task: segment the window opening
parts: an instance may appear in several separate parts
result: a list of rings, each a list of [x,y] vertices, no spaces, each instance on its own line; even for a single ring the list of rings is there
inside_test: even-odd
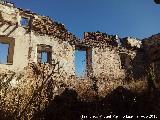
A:
[[[13,57],[14,53],[15,39],[13,38],[4,36],[0,36],[0,64],[4,64],[11,65],[13,64]]]
[[[92,48],[81,47],[77,47],[75,53],[75,63],[76,75],[79,77],[83,77],[88,76],[88,77],[92,75],[93,71],[92,66]]]
[[[77,49],[75,52],[75,61],[76,75],[79,77],[84,77],[86,74],[86,69],[87,71],[86,67],[87,69],[86,55],[86,49],[81,50],[83,49]]]
[[[9,48],[9,44],[0,43],[0,64],[7,64],[8,62],[8,58]]]
[[[29,26],[29,18],[22,17],[21,20],[21,26],[25,27]]]
[[[38,45],[38,62],[43,63],[51,63],[52,61],[52,47],[48,45]]]

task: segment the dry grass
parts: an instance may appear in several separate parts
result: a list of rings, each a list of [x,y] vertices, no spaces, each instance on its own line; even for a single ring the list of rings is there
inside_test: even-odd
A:
[[[81,79],[74,76],[67,77],[67,75],[59,66],[59,64],[60,63],[56,62],[51,65],[47,64],[36,64],[34,63],[30,64],[26,70],[20,73],[11,72],[3,73],[0,74],[0,97],[1,115],[3,118],[10,119],[30,119],[40,111],[43,111],[49,103],[53,100],[56,95],[59,95],[67,88],[75,90],[78,94],[79,99],[87,101],[95,100],[97,96],[102,97],[104,97],[119,86],[122,86],[132,91],[141,91],[145,90],[147,86],[147,82],[144,80],[138,80],[129,82],[125,82],[125,81],[120,79],[116,80],[111,80],[107,78],[103,77],[99,78],[94,77],[90,78],[85,78]],[[97,80],[95,83],[95,79]]]
[[[55,63],[51,65],[47,64],[36,64],[32,63],[34,64],[30,64],[26,71],[24,71],[21,73],[9,72],[11,73],[5,73],[1,74],[0,79],[1,79],[0,88],[1,91],[0,96],[0,100],[1,112],[3,112],[3,116],[9,116],[11,120],[12,119],[31,119],[34,114],[39,111],[44,109],[45,107],[49,102],[49,101],[53,100],[54,96],[57,95],[60,89],[57,88],[61,86],[61,83],[59,82],[60,78],[63,79],[60,74],[59,71],[60,68],[57,68],[58,64],[59,63]]]

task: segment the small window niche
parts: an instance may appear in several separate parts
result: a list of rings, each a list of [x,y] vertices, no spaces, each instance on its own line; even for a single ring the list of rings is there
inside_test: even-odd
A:
[[[30,26],[29,25],[29,18],[25,17],[21,17],[21,21],[20,22],[21,26],[26,27]]]
[[[13,59],[14,49],[15,41],[14,43],[14,38],[12,38],[4,36],[0,36],[0,64],[4,64],[11,65],[13,64]]]
[[[52,61],[52,46],[41,44],[37,46],[38,57],[37,55],[38,59],[38,62],[41,63],[51,63]]]
[[[77,47],[75,53],[75,65],[76,75],[79,77],[83,77],[87,76],[89,77],[91,75],[92,71],[92,49],[90,48],[81,47]]]

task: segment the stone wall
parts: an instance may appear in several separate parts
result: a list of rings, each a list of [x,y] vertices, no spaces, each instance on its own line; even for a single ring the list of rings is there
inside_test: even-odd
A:
[[[75,48],[73,44],[74,42],[77,38],[65,28],[65,26],[59,23],[52,21],[50,18],[38,15],[29,11],[25,11],[19,8],[16,8],[13,4],[4,2],[3,1],[0,5],[0,33],[1,39],[4,35],[3,39],[12,38],[14,39],[15,43],[14,48],[13,59],[13,63],[9,64],[0,64],[0,68],[14,71],[20,71],[24,69],[30,62],[34,62],[37,63],[37,45],[42,44],[52,46],[52,58],[55,60],[60,62],[59,65],[64,69],[61,69],[69,75],[75,75],[74,60],[74,54]],[[26,26],[22,26],[21,21],[23,17],[28,19],[28,25]]]
[[[124,68],[126,72],[126,75],[127,79],[131,77],[133,78],[131,79],[138,79],[143,78],[146,74],[145,65],[146,61],[145,56],[145,50],[143,48],[142,41],[136,38],[128,37],[121,39],[121,44],[122,42],[121,46],[125,49],[121,50],[121,61],[123,61],[123,65],[122,65]]]
[[[29,42],[30,38],[29,40],[29,34],[24,33],[27,31],[24,28],[20,27],[16,28],[8,37],[10,37],[14,38],[15,42],[13,57],[13,63],[9,65],[1,64],[0,63],[0,67],[4,69],[8,69],[18,71],[16,70],[21,70],[28,65],[28,56]],[[3,24],[3,26],[7,26],[7,24]],[[5,35],[5,33],[2,34]],[[1,30],[2,32],[2,29]]]
[[[110,79],[115,79],[124,78],[125,75],[124,70],[125,69],[122,69],[120,56],[118,50],[115,48],[108,47],[104,48],[100,48],[96,47],[98,48],[93,48],[93,54],[92,58],[93,62],[93,73],[95,76],[102,77],[102,76],[107,78]]]
[[[116,35],[109,35],[105,33],[95,32],[86,32],[84,36],[85,36],[85,38],[82,42],[82,45],[87,47],[91,47],[92,49],[92,64],[93,74],[94,76],[105,77],[109,79],[125,79],[123,78],[130,79],[137,79],[141,78],[145,74],[144,67],[144,62],[145,64],[144,57],[144,52],[142,48],[142,44],[140,40],[133,38],[129,37],[121,39]]]
[[[35,62],[39,61],[37,59],[37,44],[43,44],[52,46],[52,58],[55,60],[60,62],[60,67],[63,67],[64,72],[65,72],[69,75],[75,75],[74,57],[75,48],[74,45],[70,45],[67,41],[62,41],[61,39],[47,36],[45,35],[46,36],[37,35],[33,33],[32,32],[31,39],[32,37],[31,44],[32,50],[31,55],[30,62]]]
[[[119,43],[118,42],[118,36],[109,35],[105,33],[97,32],[85,32],[84,35],[84,39],[80,44],[85,47],[93,49],[92,50],[92,75],[98,77],[104,77],[108,79],[117,79],[124,78],[125,74],[123,69],[121,67],[121,61],[118,50]]]

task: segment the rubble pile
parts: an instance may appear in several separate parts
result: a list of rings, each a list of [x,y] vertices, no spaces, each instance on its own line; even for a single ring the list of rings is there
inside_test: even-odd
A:
[[[123,38],[121,42],[122,42],[122,46],[123,46],[128,49],[137,49],[141,48],[142,44],[142,41],[139,40],[135,38],[129,37],[125,37],[127,38]]]
[[[109,35],[105,33],[97,32],[85,32],[84,35],[84,39],[81,44],[85,44],[87,46],[106,46],[104,45],[109,46],[118,46],[117,38],[116,34],[115,36],[113,35]]]
[[[7,18],[8,16],[5,18],[3,15],[3,13],[0,13],[0,20],[1,24],[0,25],[6,24],[11,25],[17,25],[17,22],[8,20]],[[15,17],[11,17],[15,20],[16,19],[16,15],[13,16]]]
[[[10,6],[14,7],[14,4],[10,2],[6,1],[0,0],[0,4],[3,4],[7,6]]]

